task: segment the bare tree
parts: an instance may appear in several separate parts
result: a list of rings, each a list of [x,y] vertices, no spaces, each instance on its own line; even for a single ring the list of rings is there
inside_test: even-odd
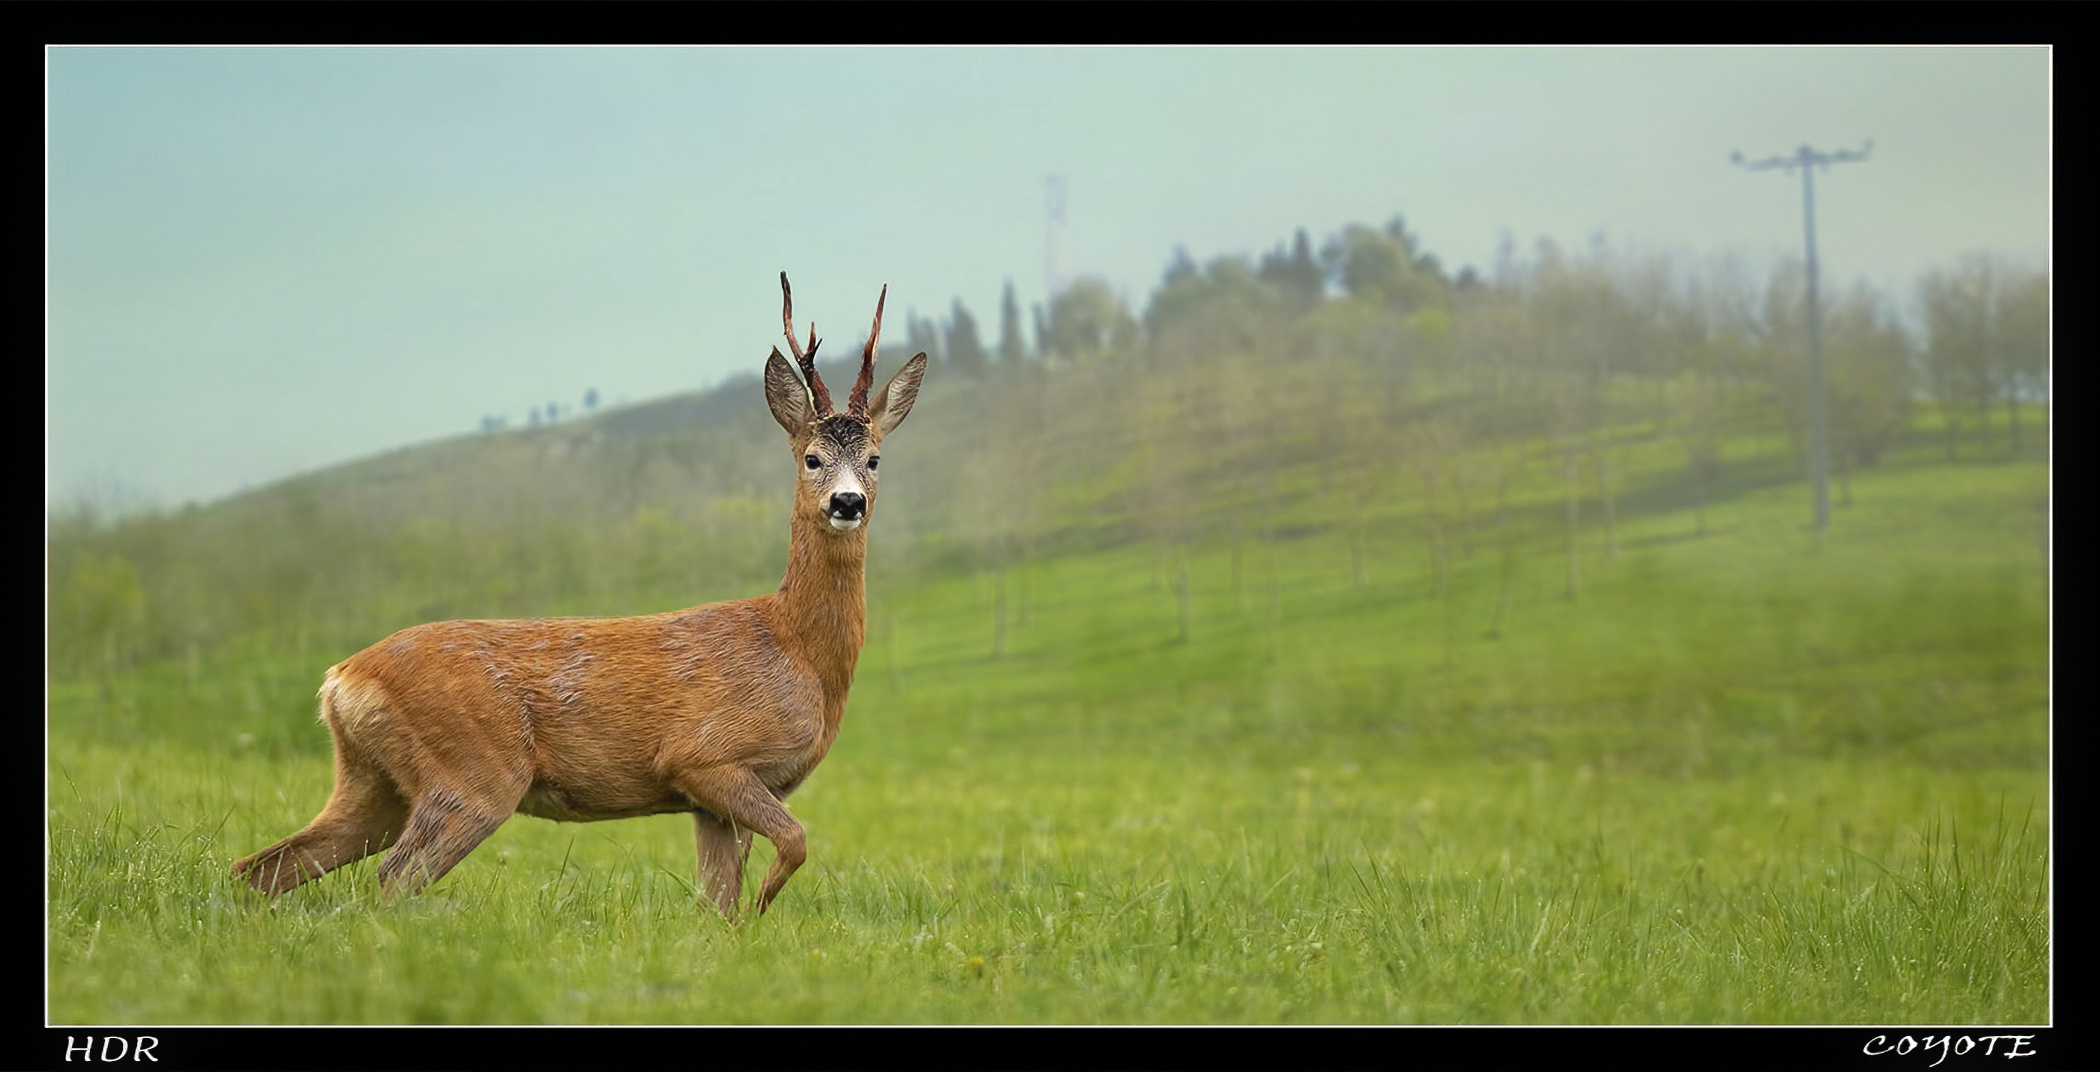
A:
[[[1999,391],[2005,400],[2015,453],[2022,449],[2019,414],[2022,402],[2032,399],[2047,405],[2050,361],[2050,278],[2045,270],[2010,267],[2001,278],[1999,341]]]
[[[1965,255],[1954,269],[1932,269],[1918,284],[1928,334],[1924,356],[1927,384],[1939,405],[1947,430],[1948,457],[1958,457],[1960,427],[1965,411],[1977,413],[1984,447],[1988,449],[1988,416],[1997,329],[1997,265],[1987,253]]]
[[[1828,416],[1832,453],[1838,467],[1843,505],[1853,503],[1852,476],[1855,469],[1874,464],[1907,424],[1913,395],[1913,361],[1909,339],[1863,284],[1837,303],[1828,315],[1824,332],[1829,405]]]

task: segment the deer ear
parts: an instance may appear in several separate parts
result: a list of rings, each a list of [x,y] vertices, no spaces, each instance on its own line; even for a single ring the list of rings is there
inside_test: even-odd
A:
[[[910,411],[919,391],[928,362],[927,355],[923,351],[909,360],[876,395],[869,407],[870,420],[884,436],[901,424]]]
[[[801,434],[810,421],[814,420],[814,403],[808,388],[776,346],[772,351],[766,365],[764,384],[767,401],[775,419],[791,437]]]

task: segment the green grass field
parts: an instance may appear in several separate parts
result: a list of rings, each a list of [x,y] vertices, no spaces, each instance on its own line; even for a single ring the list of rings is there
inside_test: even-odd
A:
[[[52,1024],[1023,1023],[1749,1024],[2042,1023],[2050,1020],[2048,582],[2036,511],[2049,479],[2040,461],[1945,461],[1936,447],[1914,446],[1861,473],[1818,549],[1800,481],[1743,482],[1708,504],[1701,537],[1690,506],[1633,464],[1613,556],[1586,518],[1580,598],[1567,598],[1565,536],[1535,525],[1505,543],[1486,512],[1469,535],[1450,528],[1441,584],[1420,519],[1404,513],[1271,542],[1219,532],[1188,544],[1189,638],[1181,641],[1172,558],[1148,543],[1041,558],[1010,576],[1006,650],[995,658],[993,577],[875,572],[869,639],[841,742],[794,800],[812,856],[766,917],[732,926],[697,902],[690,821],[681,816],[575,826],[517,817],[422,897],[381,904],[369,859],[268,904],[227,880],[230,862],[304,824],[329,793],[328,735],[312,718],[320,671],[348,651],[261,655],[231,646],[98,679],[52,682],[49,700],[49,1012]]]

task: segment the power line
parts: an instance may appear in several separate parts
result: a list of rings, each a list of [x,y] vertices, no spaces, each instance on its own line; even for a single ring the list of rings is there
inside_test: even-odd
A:
[[[1872,149],[1872,139],[1867,139],[1859,151],[1819,152],[1804,144],[1792,156],[1778,156],[1747,163],[1739,151],[1731,153],[1731,162],[1748,170],[1799,169],[1802,174],[1807,274],[1807,329],[1809,345],[1809,386],[1812,428],[1811,443],[1811,472],[1814,489],[1815,534],[1819,543],[1829,521],[1828,458],[1825,389],[1819,342],[1818,273],[1815,240],[1812,172],[1816,166],[1827,168],[1832,163],[1865,161]]]

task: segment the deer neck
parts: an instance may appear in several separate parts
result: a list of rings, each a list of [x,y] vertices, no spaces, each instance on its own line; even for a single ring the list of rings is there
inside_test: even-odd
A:
[[[789,560],[779,593],[781,611],[795,644],[818,673],[826,693],[830,717],[835,719],[841,710],[865,636],[866,603],[864,578],[867,526],[843,533],[818,527],[824,523],[798,511],[792,523]]]

